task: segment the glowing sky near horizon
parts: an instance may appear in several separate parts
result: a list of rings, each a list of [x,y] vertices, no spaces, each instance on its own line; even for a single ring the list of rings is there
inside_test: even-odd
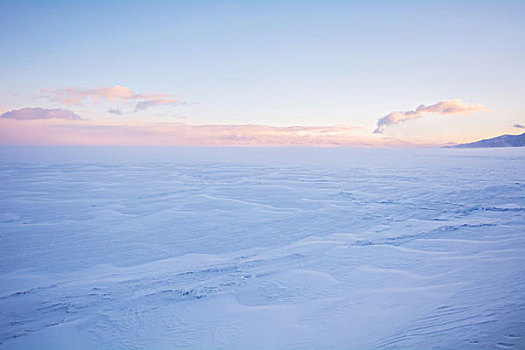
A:
[[[471,141],[506,133],[520,133],[525,120],[525,2],[521,1],[116,1],[0,1],[0,44],[0,144],[157,144],[180,145],[363,145],[434,144]]]

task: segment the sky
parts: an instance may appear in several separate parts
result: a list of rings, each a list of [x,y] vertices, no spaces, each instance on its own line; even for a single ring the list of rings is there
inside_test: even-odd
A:
[[[525,120],[525,1],[298,1],[154,1],[0,1],[0,144],[78,144],[254,146],[305,145],[324,146],[377,146],[438,145],[453,142],[467,142],[508,133],[522,133]]]

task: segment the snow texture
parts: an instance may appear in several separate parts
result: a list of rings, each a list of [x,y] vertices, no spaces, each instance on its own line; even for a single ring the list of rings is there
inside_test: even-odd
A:
[[[525,149],[516,149],[308,149],[162,148],[0,147],[0,349],[432,349],[525,349]]]

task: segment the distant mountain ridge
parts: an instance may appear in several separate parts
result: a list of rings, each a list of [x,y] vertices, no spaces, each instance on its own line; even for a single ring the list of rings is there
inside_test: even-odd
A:
[[[525,147],[525,133],[519,135],[511,135],[507,134],[492,138],[480,140],[475,142],[455,145],[444,147],[451,148],[485,148],[508,147]]]

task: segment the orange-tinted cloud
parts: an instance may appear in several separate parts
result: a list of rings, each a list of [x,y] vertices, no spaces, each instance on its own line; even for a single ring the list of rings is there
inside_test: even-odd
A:
[[[398,112],[393,112],[381,118],[377,122],[377,127],[373,133],[383,133],[384,127],[396,124],[407,120],[420,118],[429,113],[436,113],[441,115],[454,114],[468,114],[477,111],[484,110],[487,108],[480,104],[470,104],[458,99],[453,100],[445,100],[429,106],[421,105],[417,107],[414,111]]]
[[[170,94],[143,94],[137,93],[127,87],[117,85],[112,87],[94,88],[72,87],[64,89],[55,90],[51,89],[44,89],[40,91],[40,96],[65,105],[81,105],[87,102],[98,104],[99,102],[120,103],[135,104],[134,111],[144,110],[152,106],[178,104],[182,102]]]

